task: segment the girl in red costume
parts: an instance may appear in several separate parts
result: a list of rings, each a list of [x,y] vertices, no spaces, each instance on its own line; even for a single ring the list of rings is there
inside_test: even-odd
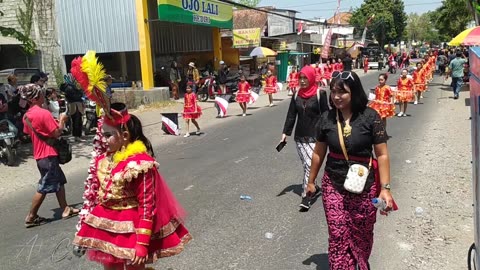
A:
[[[96,101],[104,110],[105,115],[101,131],[105,141],[105,152],[95,157],[93,166],[96,170],[89,182],[96,187],[91,187],[89,200],[92,204],[83,217],[73,243],[76,247],[87,249],[88,259],[101,263],[105,270],[129,269],[130,270],[145,269],[145,263],[151,263],[162,257],[173,256],[183,251],[184,245],[191,240],[191,236],[183,224],[185,213],[158,172],[151,145],[148,139],[144,136],[140,120],[135,116],[128,113],[125,103],[106,103],[105,85],[99,80],[101,72],[95,72],[102,69],[96,63],[95,55],[88,52],[86,56],[88,60],[82,63],[82,58],[72,61],[72,72],[90,99]],[[92,67],[84,70],[95,71],[88,75],[79,68],[85,65]]]
[[[393,92],[389,85],[385,85],[388,77],[386,74],[379,74],[379,84],[375,90],[375,99],[368,106],[375,109],[380,116],[386,129],[387,124],[386,119],[391,117],[395,115],[395,106],[393,102]]]
[[[246,116],[247,104],[250,101],[251,97],[250,91],[251,87],[249,83],[246,80],[245,75],[241,75],[239,84],[238,85],[238,90],[236,98],[237,103],[239,103],[240,107],[241,107],[243,112],[242,117]]]
[[[396,99],[399,103],[399,107],[400,111],[397,116],[399,117],[406,116],[407,116],[406,111],[408,102],[410,102],[414,101],[414,83],[412,79],[407,76],[408,75],[408,71],[407,69],[403,69],[400,77],[397,82],[397,92]]]
[[[269,107],[272,107],[273,105],[273,94],[277,93],[277,87],[278,89],[277,82],[277,78],[273,75],[271,71],[269,70],[267,73],[266,84],[264,90],[265,93],[268,94],[269,98]]]
[[[344,68],[343,62],[342,62],[341,58],[338,58],[337,69],[338,71],[343,72]]]
[[[422,93],[426,90],[426,86],[425,71],[421,62],[418,62],[416,68],[416,69],[413,74],[414,88],[415,92],[416,92],[414,105],[417,105],[420,98],[423,98]]]
[[[330,60],[327,60],[324,71],[324,76],[327,81],[327,85],[330,85],[331,77],[332,79],[332,74],[334,70],[333,71],[333,66],[331,64]]]
[[[190,136],[189,129],[190,125],[190,121],[194,124],[197,129],[196,135],[200,134],[200,128],[198,122],[195,120],[198,119],[202,114],[202,110],[200,106],[198,106],[196,94],[192,92],[192,88],[189,84],[186,89],[186,92],[184,96],[184,105],[183,118],[185,119],[187,127],[187,131],[184,137],[188,137]]]
[[[368,64],[369,66],[368,58],[369,57],[365,56],[364,55],[363,62],[364,73],[367,73],[369,68]]]
[[[318,87],[321,87],[322,85],[322,76],[323,78],[322,70],[320,66],[320,63],[318,63],[314,65],[315,77],[315,82]]]
[[[299,74],[297,71],[297,67],[293,65],[291,73],[289,74],[288,79],[289,95],[293,95],[296,91],[299,85]]]

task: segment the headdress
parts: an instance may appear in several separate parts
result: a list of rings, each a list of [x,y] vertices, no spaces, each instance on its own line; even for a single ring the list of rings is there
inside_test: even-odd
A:
[[[93,101],[103,109],[105,113],[105,123],[112,126],[116,126],[124,124],[130,119],[130,116],[125,105],[121,106],[117,104],[114,107],[110,105],[110,100],[106,93],[106,83],[104,79],[107,75],[102,64],[98,60],[94,51],[89,51],[82,57],[75,58],[72,62],[70,71],[85,93],[88,98]]]

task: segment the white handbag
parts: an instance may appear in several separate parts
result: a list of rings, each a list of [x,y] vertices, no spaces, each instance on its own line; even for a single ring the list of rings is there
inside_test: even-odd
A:
[[[352,193],[359,194],[363,192],[372,164],[372,158],[371,156],[368,168],[360,164],[354,164],[350,165],[344,184],[344,189]],[[343,133],[338,115],[338,109],[337,112],[337,120],[338,134],[339,140],[345,159],[348,163],[349,159],[345,145]]]

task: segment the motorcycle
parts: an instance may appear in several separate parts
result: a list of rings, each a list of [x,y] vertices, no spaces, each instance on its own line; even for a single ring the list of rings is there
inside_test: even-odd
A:
[[[215,78],[214,74],[207,74],[197,93],[197,98],[202,102],[206,102],[209,98],[211,99],[215,99],[215,94],[219,92],[218,91],[219,87],[215,79]]]
[[[16,159],[16,148],[15,139],[18,131],[14,124],[9,121],[5,119],[6,120],[0,120],[0,158],[5,159],[8,166],[14,166]]]
[[[86,119],[84,129],[85,127],[85,135],[93,134],[92,133],[92,129],[96,129],[98,120],[96,109],[96,104],[94,101],[87,99],[84,100],[85,110],[85,117]]]

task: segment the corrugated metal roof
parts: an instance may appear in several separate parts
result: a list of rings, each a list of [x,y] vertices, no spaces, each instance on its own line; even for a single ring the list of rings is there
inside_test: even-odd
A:
[[[172,23],[163,21],[154,21],[150,23],[152,46],[152,51],[156,54],[181,53],[190,52],[213,51],[213,35],[211,27],[200,26],[187,24]]]
[[[56,0],[56,14],[60,40],[62,51],[64,55],[79,54],[83,54],[88,50],[94,50],[98,53],[104,53],[130,51],[139,51],[138,32],[136,18],[135,0]]]

